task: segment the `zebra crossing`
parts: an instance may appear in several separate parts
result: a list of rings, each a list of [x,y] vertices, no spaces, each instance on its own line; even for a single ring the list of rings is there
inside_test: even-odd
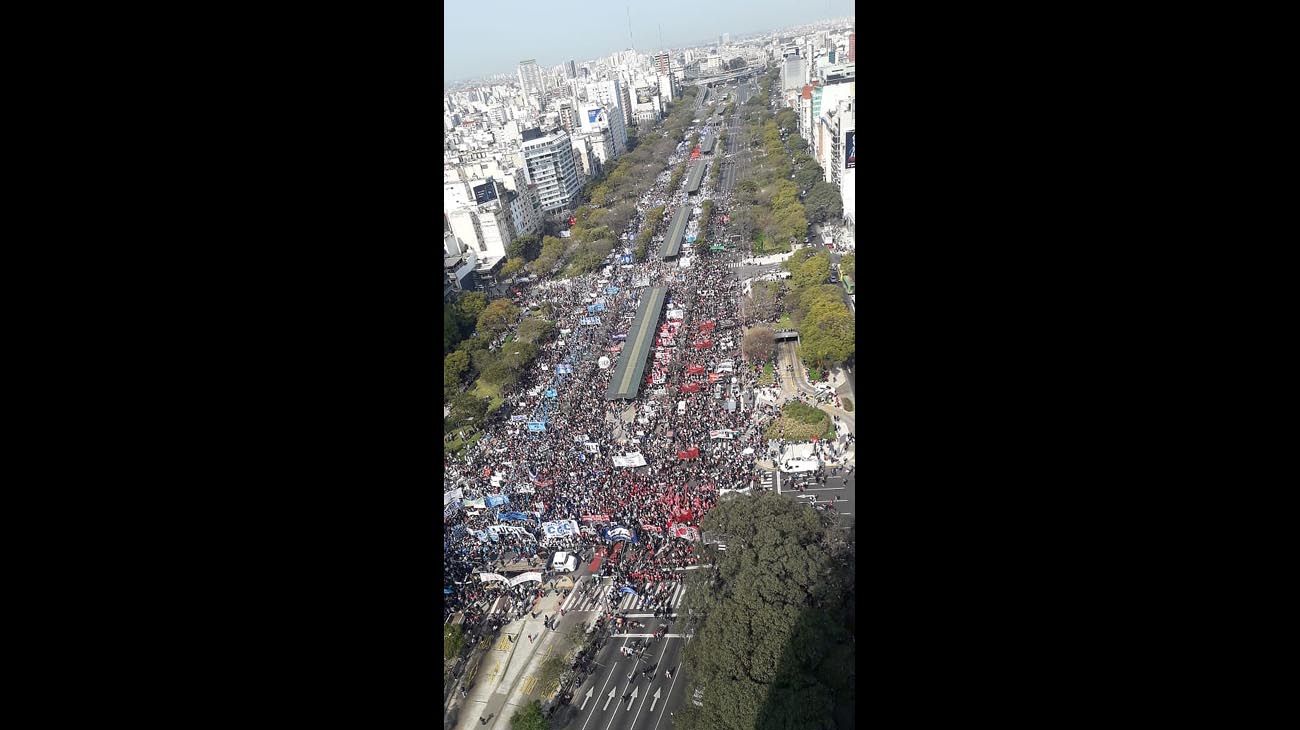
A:
[[[775,487],[774,471],[763,468],[761,482],[763,490],[773,490]]]
[[[670,614],[679,606],[686,590],[685,583],[681,579],[650,583],[642,594],[628,593],[620,596],[615,610],[622,612],[641,612],[646,616],[650,616],[652,612],[666,601]],[[616,590],[610,582],[602,581],[600,583],[577,586],[561,607],[566,611],[600,611],[610,607],[609,596],[612,590]]]

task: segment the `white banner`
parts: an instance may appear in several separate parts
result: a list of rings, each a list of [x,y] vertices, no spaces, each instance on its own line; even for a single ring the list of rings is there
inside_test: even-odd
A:
[[[579,434],[573,437],[573,442],[578,443],[587,441],[591,440],[588,434],[582,433],[584,434]]]
[[[495,580],[506,582],[510,582],[507,578],[498,574],[492,573],[480,573],[479,575],[481,582],[487,582]]]
[[[530,485],[521,485],[514,488],[514,492],[518,494],[532,494],[536,492],[535,488]]]
[[[448,492],[444,492],[444,507],[447,507],[452,502],[463,498],[463,488],[458,487]]]
[[[486,527],[488,531],[499,534],[503,533],[510,534],[521,534],[531,538],[533,534],[524,528],[512,525],[497,524]]]
[[[638,452],[634,452],[623,456],[613,456],[613,462],[614,466],[621,467],[635,467],[646,466],[647,462],[642,454]]]
[[[698,528],[690,526],[674,526],[669,530],[669,534],[673,537],[687,539],[695,541],[699,541],[700,537]]]
[[[542,523],[541,528],[546,538],[551,539],[558,539],[577,534],[579,530],[576,520],[570,519]]]
[[[711,439],[725,439],[729,440],[734,439],[735,435],[734,431],[727,429],[723,429],[721,430],[716,430],[710,431],[710,435]]]
[[[599,454],[599,444],[589,442],[584,444],[584,447],[588,453],[595,454]]]
[[[531,581],[542,582],[542,574],[539,572],[527,572],[508,580],[509,585],[515,586]]]

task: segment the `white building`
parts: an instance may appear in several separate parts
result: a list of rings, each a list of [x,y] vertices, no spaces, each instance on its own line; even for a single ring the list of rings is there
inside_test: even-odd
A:
[[[485,204],[465,207],[447,212],[447,218],[456,239],[468,249],[474,251],[479,261],[479,268],[490,268],[506,256],[506,248],[514,238],[511,217],[500,200],[493,200]]]
[[[542,210],[547,214],[573,208],[580,188],[576,170],[572,145],[568,134],[560,130],[543,136],[537,129],[525,131],[522,152],[529,183],[535,185]]]
[[[612,108],[604,102],[590,102],[579,107],[578,120],[583,133],[607,132],[612,148],[612,157],[608,159],[602,158],[602,162],[608,163],[610,159],[614,159],[620,156],[626,151],[627,139],[626,127],[623,122],[623,115],[616,107]]]
[[[671,102],[676,99],[677,95],[674,82],[672,76],[666,72],[658,76],[657,82],[659,90],[659,95],[663,103]]]
[[[530,59],[519,62],[517,73],[520,86],[526,95],[533,93],[539,93],[544,91],[544,85],[542,71],[534,59]]]

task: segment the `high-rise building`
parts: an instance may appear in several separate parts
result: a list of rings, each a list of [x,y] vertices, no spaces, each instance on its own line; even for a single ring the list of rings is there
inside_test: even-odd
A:
[[[849,37],[847,58],[850,63],[855,63],[855,32],[850,32]]]
[[[526,95],[530,92],[539,92],[544,91],[541,70],[534,59],[528,59],[520,62],[518,66],[518,77],[520,84]]]
[[[576,78],[577,73],[576,69],[576,65],[574,60],[567,61],[565,69],[567,78],[572,79]]]
[[[669,75],[670,59],[670,55],[666,52],[660,52],[655,56],[656,66],[659,75]]]
[[[620,110],[615,106],[599,102],[591,102],[581,106],[579,110],[579,122],[584,133],[591,133],[601,131],[606,131],[611,145],[609,150],[613,157],[601,157],[602,162],[607,163],[612,159],[622,155],[626,151],[627,133]],[[598,151],[598,156],[603,154]]]
[[[536,187],[541,208],[545,213],[553,213],[572,208],[580,189],[574,158],[572,143],[567,133],[559,131],[544,135],[537,129],[525,131],[522,149],[528,182]]]
[[[724,33],[721,37],[721,45],[728,45],[730,42],[730,33]]]

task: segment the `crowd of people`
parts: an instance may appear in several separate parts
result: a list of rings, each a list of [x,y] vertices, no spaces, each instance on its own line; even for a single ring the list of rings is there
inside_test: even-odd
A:
[[[444,537],[445,619],[458,612],[469,636],[486,636],[531,610],[556,579],[546,562],[555,551],[571,552],[589,561],[600,547],[608,550],[599,575],[614,578],[610,584],[587,584],[582,590],[603,590],[606,608],[596,622],[609,631],[624,621],[615,609],[627,589],[647,597],[655,616],[667,616],[672,583],[701,558],[700,520],[716,505],[721,490],[759,489],[756,461],[770,449],[763,430],[778,413],[775,403],[754,397],[759,368],[743,364],[740,349],[744,325],[739,311],[740,285],[726,267],[733,254],[693,255],[684,243],[682,253],[690,265],[660,260],[661,238],[654,240],[645,262],[627,264],[616,250],[605,269],[569,280],[540,283],[520,292],[519,302],[530,311],[548,309],[559,331],[511,391],[478,440],[445,462]],[[675,321],[675,338],[657,337],[635,402],[606,399],[622,348],[632,346],[630,330],[646,287],[667,287],[666,305],[657,322]],[[653,206],[666,205],[665,227],[678,207],[689,202],[682,183],[670,192],[666,171],[639,203],[637,219]],[[541,576],[520,584],[480,578],[510,566]],[[643,457],[645,466],[617,466],[615,457]],[[542,523],[566,524],[555,536],[548,536]],[[672,156],[682,159],[691,150],[684,144]],[[698,201],[692,201],[692,217],[699,216]]]

